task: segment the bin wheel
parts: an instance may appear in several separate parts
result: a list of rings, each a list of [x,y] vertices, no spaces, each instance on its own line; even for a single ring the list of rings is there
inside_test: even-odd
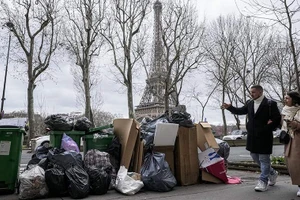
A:
[[[20,180],[17,180],[16,183],[16,194],[19,194],[20,190]]]

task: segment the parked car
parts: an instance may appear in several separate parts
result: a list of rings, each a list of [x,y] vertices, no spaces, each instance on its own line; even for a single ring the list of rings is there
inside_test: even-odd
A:
[[[246,140],[247,138],[247,132],[242,130],[235,130],[230,133],[230,134],[223,137],[223,140],[233,140],[242,139]]]
[[[37,137],[30,140],[30,146],[32,146],[32,151],[35,151],[36,150],[38,146],[46,145],[48,147],[50,143],[50,137],[49,135],[45,135],[43,136]]]
[[[30,140],[29,145],[30,146],[32,146],[31,150],[32,149],[34,152],[38,146],[44,145],[44,144],[49,146],[50,142],[50,135],[42,135],[44,136],[37,137]]]

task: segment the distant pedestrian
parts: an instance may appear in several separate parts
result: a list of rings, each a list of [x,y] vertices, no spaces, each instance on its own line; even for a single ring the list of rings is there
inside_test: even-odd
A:
[[[300,141],[300,111],[299,113],[300,105],[300,93],[292,91],[286,94],[285,99],[285,106],[283,107],[282,114],[283,119],[282,130],[287,131],[290,136],[290,140],[288,144],[285,145],[284,152],[285,160],[291,180],[293,185],[298,185],[298,189],[297,196],[300,197]]]
[[[248,131],[247,138],[246,149],[249,151],[252,158],[260,167],[261,173],[257,184],[254,189],[257,191],[265,191],[268,189],[268,185],[272,186],[275,185],[278,174],[271,166],[270,154],[272,154],[273,142],[273,131],[280,125],[281,117],[278,107],[276,102],[267,99],[264,95],[262,86],[258,85],[253,85],[250,89],[252,100],[247,101],[245,105],[239,108],[234,107],[230,104],[224,103],[220,108],[229,110],[231,113],[239,115],[248,115],[248,121],[246,125],[247,133]]]

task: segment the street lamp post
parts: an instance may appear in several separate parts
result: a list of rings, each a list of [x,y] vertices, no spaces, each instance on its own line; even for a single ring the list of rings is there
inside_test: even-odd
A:
[[[13,23],[9,22],[8,22],[4,25],[7,26],[10,30],[8,44],[7,56],[6,63],[4,79],[3,88],[2,96],[1,101],[1,107],[0,111],[1,111],[0,115],[0,119],[2,119],[4,115],[4,106],[5,96],[6,84],[8,68],[9,60],[10,47],[11,39],[11,32],[13,27],[14,27]]]

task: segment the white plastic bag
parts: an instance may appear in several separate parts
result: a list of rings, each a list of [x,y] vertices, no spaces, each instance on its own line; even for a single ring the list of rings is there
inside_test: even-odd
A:
[[[48,188],[45,181],[45,173],[44,169],[38,166],[36,166],[32,168],[32,169],[24,171],[19,177],[20,182],[19,195],[19,199],[32,199],[44,197],[48,194]]]
[[[116,182],[116,190],[117,190],[122,193],[128,195],[133,195],[137,193],[144,185],[142,181],[133,179],[133,178],[127,175],[128,170],[124,167],[126,166],[121,166],[118,172]]]

